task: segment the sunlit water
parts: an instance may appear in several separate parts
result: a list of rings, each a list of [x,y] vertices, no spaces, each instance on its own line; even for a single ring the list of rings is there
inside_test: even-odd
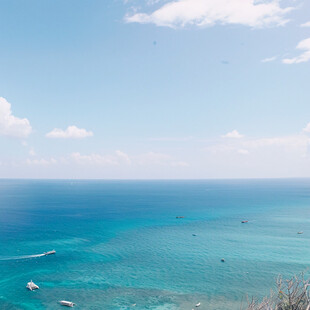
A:
[[[310,180],[184,181],[33,181],[0,180],[0,309],[57,309],[62,307],[56,302],[63,299],[75,302],[77,309],[117,309],[192,310],[197,302],[201,302],[200,310],[239,309],[247,295],[260,297],[269,293],[279,273],[288,276],[301,272],[307,272],[310,264]],[[32,279],[41,289],[31,292],[24,287]],[[39,255],[53,249],[57,251],[56,255],[45,256]],[[250,220],[242,225],[241,220]],[[179,220],[175,216],[185,216]]]

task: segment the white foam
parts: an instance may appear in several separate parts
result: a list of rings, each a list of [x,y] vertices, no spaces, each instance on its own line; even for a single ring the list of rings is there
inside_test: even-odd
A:
[[[29,259],[39,257],[45,256],[46,255],[42,253],[42,254],[29,255],[19,256],[4,256],[0,257],[0,260],[14,260],[25,259]]]

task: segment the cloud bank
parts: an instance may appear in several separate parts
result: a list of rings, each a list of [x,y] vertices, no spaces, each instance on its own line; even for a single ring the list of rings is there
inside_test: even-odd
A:
[[[254,28],[260,28],[270,26],[278,26],[283,25],[289,21],[285,16],[292,10],[292,7],[281,8],[278,0],[264,0],[260,1],[254,0],[180,0],[176,1],[171,1],[149,14],[145,13],[136,13],[125,17],[126,22],[133,22],[145,24],[150,23],[160,26],[165,26],[173,28],[184,27],[188,25],[195,25],[200,27],[205,26],[212,26],[218,24],[237,24],[247,26]]]
[[[117,166],[121,165],[134,166],[159,166],[182,167],[187,167],[188,165],[186,162],[177,160],[171,156],[167,154],[155,152],[149,152],[134,156],[130,156],[126,153],[118,150],[114,154],[108,155],[103,155],[95,153],[84,155],[78,152],[72,153],[70,156],[70,160],[77,164],[87,165],[106,166]]]
[[[73,139],[79,139],[88,137],[93,136],[93,132],[89,131],[84,130],[86,129],[81,128],[81,129],[73,125],[74,126],[68,126],[66,130],[64,130],[57,128],[54,129],[50,132],[46,134],[46,137],[51,138]]]
[[[94,165],[113,166],[120,164],[117,161],[114,156],[108,156],[110,155],[105,156],[98,154],[95,153],[87,155],[83,155],[78,152],[73,152],[70,156],[73,161],[78,164],[88,165],[89,164]]]
[[[20,118],[16,117],[12,114],[11,105],[5,98],[1,97],[0,98],[0,135],[4,136],[8,136],[20,138],[24,138],[28,136],[31,132],[32,128],[28,119],[24,118]]]

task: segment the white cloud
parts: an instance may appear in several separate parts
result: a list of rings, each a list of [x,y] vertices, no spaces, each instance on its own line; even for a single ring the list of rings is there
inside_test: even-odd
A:
[[[117,150],[114,155],[103,155],[94,153],[87,155],[83,155],[78,152],[73,153],[69,156],[75,163],[82,164],[100,165],[103,166],[115,166],[119,165],[124,164],[130,165],[132,162],[129,156],[125,153],[121,151]]]
[[[273,57],[266,58],[261,60],[262,63],[265,63],[275,61],[277,58],[277,56],[273,56]]]
[[[167,154],[155,152],[148,152],[137,157],[137,163],[141,165],[151,165],[168,166],[177,167],[175,166],[181,167],[185,167],[189,165],[186,162],[182,161],[178,161],[176,160],[171,156]]]
[[[222,135],[222,138],[230,138],[239,139],[243,137],[244,137],[244,136],[240,134],[237,130],[233,130],[233,131],[226,133],[228,134]]]
[[[32,128],[28,119],[24,118],[23,119],[16,117],[12,114],[11,105],[5,98],[1,97],[0,98],[0,135],[7,136],[23,138],[28,136],[31,132]]]
[[[239,149],[237,152],[240,154],[244,155],[248,155],[249,153],[249,151],[245,149]]]
[[[115,157],[111,156],[105,156],[98,154],[92,153],[94,154],[86,155],[82,155],[78,152],[74,152],[76,153],[72,153],[70,157],[77,163],[80,164],[102,165],[105,166],[114,166],[119,164],[117,159]]]
[[[131,164],[132,161],[131,160],[129,156],[127,156],[129,155],[121,151],[118,150],[115,152],[117,156],[119,159],[127,164]]]
[[[289,7],[284,8],[280,7],[278,0],[263,0],[259,1],[255,0],[180,0],[176,1],[171,1],[149,14],[143,13],[136,13],[132,15],[128,15],[124,18],[127,22],[148,23],[152,23],[158,26],[165,26],[174,28],[179,27],[184,27],[188,25],[205,26],[211,26],[217,24],[238,24],[248,26],[255,28],[264,27],[272,25],[283,25],[289,20],[284,17],[293,8]]]
[[[269,152],[270,154],[277,150],[280,152],[293,153],[299,154],[301,156],[307,155],[310,140],[307,135],[303,134],[287,136],[280,137],[262,138],[254,138],[245,140],[231,139],[224,142],[217,143],[213,145],[206,147],[205,150],[211,153],[216,154],[231,154],[236,153],[246,155],[250,153],[254,154],[258,152]]]
[[[305,151],[309,142],[309,138],[306,135],[302,134],[298,134],[300,135],[295,135],[279,137],[264,138],[254,139],[250,139],[243,141],[241,141],[240,145],[245,148],[249,149],[257,149],[267,147],[275,147],[288,149],[295,150],[297,149]]]
[[[130,157],[129,155],[121,151],[117,150],[114,154],[110,155],[103,155],[94,153],[86,155],[83,155],[78,152],[72,153],[69,158],[78,164],[88,165],[109,166],[120,166],[124,165],[143,166],[160,166],[181,167],[185,167],[189,165],[185,162],[176,160],[171,156],[166,154],[154,152],[150,152]]]
[[[187,167],[190,165],[186,162],[182,161],[173,161],[172,163],[171,161],[171,166],[174,167]]]
[[[255,138],[247,137],[243,139],[220,139],[217,141],[208,141],[209,145],[205,148],[204,159],[206,167],[205,171],[215,177],[238,177],[236,178],[245,177],[308,177],[310,174],[310,139],[306,134],[301,133],[289,136],[279,136],[263,138]],[[203,171],[203,164],[200,164],[200,170]]]
[[[310,121],[303,130],[305,132],[310,133]]]
[[[205,150],[214,154],[223,153],[227,153],[234,152],[238,149],[234,146],[232,146],[225,143],[219,143],[205,147]]]
[[[298,56],[293,58],[287,58],[282,60],[283,63],[288,64],[294,64],[306,62],[310,61],[310,38],[307,38],[307,39],[300,41],[297,46],[296,49],[303,50],[304,52]]]
[[[57,162],[57,160],[53,158],[49,159],[46,159],[42,158],[40,159],[27,159],[26,161],[27,165],[34,165],[47,166],[52,164],[56,164]]]
[[[77,126],[71,125],[73,126],[68,126],[66,130],[64,130],[57,128],[54,129],[50,132],[46,134],[46,137],[51,138],[66,138],[79,139],[88,137],[93,136],[93,132],[85,130],[86,129],[75,127]]]
[[[165,164],[173,159],[172,158],[170,155],[154,152],[149,152],[139,156],[138,161],[138,163],[143,165],[154,164]]]
[[[36,154],[35,150],[32,148],[29,150],[29,155],[31,156],[35,156]]]
[[[300,25],[302,27],[310,27],[310,21],[307,22]]]

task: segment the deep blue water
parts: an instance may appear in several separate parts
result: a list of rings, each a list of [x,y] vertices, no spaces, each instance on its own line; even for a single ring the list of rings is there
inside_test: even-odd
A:
[[[260,297],[268,293],[280,273],[286,276],[308,271],[310,264],[310,180],[292,179],[288,180],[149,181],[72,181],[0,180],[0,309],[59,309],[58,300],[64,299],[74,301],[79,309],[150,309],[163,310],[192,309],[197,302],[201,302],[200,310],[238,309],[247,295]],[[27,255],[39,254],[53,249],[57,251],[56,255],[28,258]],[[31,292],[24,287],[32,279],[41,289]],[[250,220],[245,224],[241,224],[241,220]],[[184,215],[184,220],[175,218]],[[221,258],[225,258],[225,263],[220,262]]]

